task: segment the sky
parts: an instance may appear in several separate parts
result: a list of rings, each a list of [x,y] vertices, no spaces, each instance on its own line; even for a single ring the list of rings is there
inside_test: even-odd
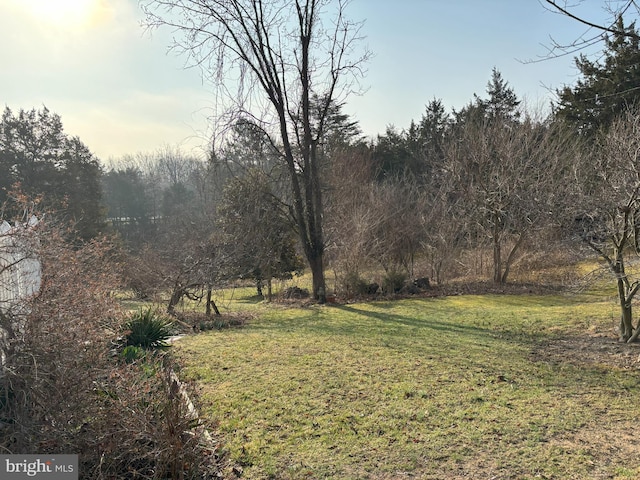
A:
[[[197,68],[188,68],[185,58],[167,50],[173,34],[167,30],[150,31],[142,26],[143,14],[136,0],[0,0],[0,106],[14,110],[46,107],[61,117],[67,135],[78,136],[101,161],[106,162],[139,153],[151,153],[168,147],[181,149],[184,153],[203,157],[208,148],[214,93]],[[392,125],[401,130],[422,116],[428,102],[438,97],[448,110],[461,108],[477,95],[483,97],[494,66],[519,96],[532,106],[548,106],[555,89],[575,82],[578,77],[572,55],[531,63],[545,56],[552,41],[569,42],[581,36],[596,34],[574,21],[548,11],[539,0],[352,0],[346,12],[352,20],[364,20],[362,46],[373,52],[363,82],[363,93],[349,97],[344,110],[358,120],[365,135],[375,137]],[[591,0],[582,4],[578,13],[598,22],[606,18],[601,1]]]

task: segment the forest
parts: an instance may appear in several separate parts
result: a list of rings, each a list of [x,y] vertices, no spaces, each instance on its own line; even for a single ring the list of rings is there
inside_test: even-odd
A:
[[[358,30],[342,16],[344,5],[340,1],[333,29],[318,31],[317,1],[295,2],[288,21],[280,20],[283,10],[262,8],[263,2],[222,2],[217,9],[200,9],[206,2],[142,1],[149,27],[172,27],[185,36],[177,46],[214,71],[218,82],[240,70],[250,92],[223,87],[231,102],[225,134],[211,142],[205,159],[168,146],[102,163],[80,139],[66,134],[61,116],[47,109],[5,109],[0,120],[0,219],[15,227],[0,236],[0,283],[23,261],[38,259],[42,266],[42,287],[25,305],[15,306],[0,295],[2,360],[0,444],[12,452],[80,450],[86,478],[152,478],[205,478],[223,462],[235,461],[230,479],[253,467],[244,443],[227,455],[182,435],[193,421],[180,401],[176,386],[164,376],[175,361],[170,355],[148,358],[146,350],[165,349],[170,324],[197,331],[201,318],[223,317],[218,300],[232,289],[243,289],[263,306],[296,298],[295,306],[312,307],[327,327],[346,318],[358,325],[356,314],[405,322],[439,322],[411,302],[452,292],[497,293],[524,291],[557,295],[579,286],[586,290],[604,281],[615,292],[617,341],[620,345],[638,342],[640,327],[632,312],[640,286],[637,268],[640,234],[640,35],[622,16],[602,34],[603,50],[597,61],[580,53],[575,59],[579,80],[556,91],[551,105],[529,105],[495,66],[482,94],[473,94],[464,108],[453,110],[436,97],[426,100],[423,116],[404,126],[391,126],[374,138],[364,136],[357,121],[343,112],[348,100],[340,81],[357,77],[369,53],[353,53]],[[511,327],[491,300],[496,316],[484,321],[462,315],[455,334],[471,343],[471,329],[505,332]],[[150,321],[159,340],[140,346],[131,339],[137,327]],[[136,305],[163,305],[154,312],[139,310],[137,321],[122,313],[124,294]],[[393,317],[376,310],[382,301],[405,300],[394,308],[411,310]],[[294,33],[285,40],[266,41],[275,30],[287,27]],[[426,353],[403,336],[402,350],[419,356]],[[376,342],[389,332],[386,324],[371,327]],[[425,399],[431,395],[409,388],[404,399]],[[296,478],[296,474],[268,477],[269,465],[260,465],[260,478]],[[499,348],[512,348],[492,333],[485,340]],[[278,333],[290,328],[277,316],[271,319]],[[562,328],[579,334],[584,325],[571,321]],[[293,351],[307,340],[278,341]],[[505,373],[495,373],[498,384],[515,385]],[[358,347],[374,355],[384,355],[365,342]],[[310,329],[307,310],[301,310],[301,324]],[[185,317],[185,304],[203,311]],[[258,116],[254,94],[266,105]],[[191,11],[190,17],[174,16],[174,9]],[[214,347],[233,358],[223,341]],[[194,343],[177,355],[188,359]],[[25,238],[29,252],[17,258]],[[324,304],[340,309],[332,318]],[[354,345],[337,343],[348,352]],[[118,439],[119,431],[135,432]]]

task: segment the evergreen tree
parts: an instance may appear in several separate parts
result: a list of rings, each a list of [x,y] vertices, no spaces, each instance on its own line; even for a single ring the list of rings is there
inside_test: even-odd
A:
[[[150,201],[146,193],[142,172],[136,168],[129,167],[122,169],[112,169],[105,173],[103,177],[103,182],[105,193],[105,200],[107,205],[109,218],[126,219],[130,222],[144,224],[149,222],[151,214]]]
[[[435,98],[428,103],[419,125],[419,130],[421,143],[420,147],[426,163],[426,173],[433,176],[440,167],[444,158],[444,143],[451,124],[451,120],[450,116],[446,111],[442,101]]]
[[[489,96],[485,101],[476,96],[476,100],[479,107],[483,110],[486,117],[490,119],[499,119],[505,121],[514,121],[518,119],[520,115],[518,108],[520,103],[514,91],[503,78],[501,73],[494,67],[492,70],[492,75],[491,79],[488,83],[486,92]]]
[[[579,134],[591,139],[599,129],[609,127],[615,118],[631,107],[637,104],[640,97],[640,41],[636,35],[613,35],[605,39],[605,48],[602,61],[593,61],[581,54],[575,61],[582,77],[573,87],[567,86],[556,92],[559,99],[555,107],[556,117],[574,126]],[[625,27],[621,17],[617,24],[617,29],[625,32],[636,33],[635,24]]]
[[[454,112],[455,124],[459,127],[469,123],[474,123],[478,125],[486,121],[514,122],[519,120],[520,116],[519,108],[521,103],[518,99],[512,87],[510,87],[507,81],[503,79],[502,75],[494,66],[491,78],[487,84],[486,92],[488,97],[483,99],[474,93],[474,100],[458,112]]]
[[[60,117],[50,112],[46,107],[38,111],[34,109],[29,111],[21,110],[15,115],[7,106],[0,120],[0,168],[2,172],[0,183],[0,203],[6,202],[12,186],[19,185],[20,192],[32,198],[42,197],[44,205],[66,219],[73,221],[80,237],[87,239],[93,237],[103,229],[105,212],[102,203],[102,190],[100,186],[101,169],[97,160],[85,145],[76,137],[68,137],[64,131]]]
[[[357,120],[353,120],[348,114],[343,111],[344,103],[341,104],[334,101],[326,102],[315,95],[311,99],[313,110],[314,129],[317,130],[318,119],[325,118],[323,131],[319,144],[322,154],[326,157],[330,157],[335,153],[337,149],[360,144],[363,142],[361,129]],[[326,115],[324,115],[323,108],[327,109]]]
[[[151,199],[147,192],[147,187],[142,173],[138,168],[129,167],[117,169],[111,169],[103,175],[103,185],[105,201],[107,208],[107,215],[111,224],[127,242],[130,247],[139,247],[144,239],[155,233],[152,223],[153,212]]]
[[[422,172],[422,167],[420,159],[411,147],[410,136],[417,137],[417,128],[413,122],[409,132],[399,131],[393,126],[388,126],[384,135],[379,135],[373,149],[372,156],[376,171],[376,176],[378,180],[396,177],[408,174],[415,177],[419,176]],[[414,138],[414,144],[418,141]]]
[[[388,126],[384,135],[379,135],[373,149],[373,160],[376,167],[378,180],[406,175],[422,183],[425,175],[433,175],[436,165],[441,164],[443,157],[443,146],[446,134],[451,124],[451,119],[440,99],[434,99],[426,105],[425,111],[419,122],[412,121],[408,129],[399,131],[393,126]]]
[[[295,234],[286,211],[272,192],[269,178],[259,169],[254,168],[247,171],[244,176],[231,179],[225,187],[222,200],[218,208],[218,225],[222,234],[226,261],[225,270],[230,277],[253,278],[256,283],[258,294],[262,295],[262,286],[267,285],[269,298],[271,294],[271,282],[273,278],[281,279],[291,278],[293,273],[302,270],[304,265],[296,250]]]

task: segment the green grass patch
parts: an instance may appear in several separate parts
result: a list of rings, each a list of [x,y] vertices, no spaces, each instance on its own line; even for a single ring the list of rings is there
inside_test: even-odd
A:
[[[596,478],[623,478],[636,467],[627,463],[632,455],[615,442],[618,430],[633,426],[632,412],[638,400],[639,384],[636,373],[599,362],[572,362],[570,357],[546,356],[545,345],[569,334],[588,335],[590,331],[611,329],[612,304],[591,297],[509,296],[484,295],[300,308],[260,305],[260,316],[243,328],[203,333],[182,339],[174,350],[183,366],[182,377],[198,382],[200,413],[218,428],[231,458],[243,468],[243,479],[330,479],[457,478]]]

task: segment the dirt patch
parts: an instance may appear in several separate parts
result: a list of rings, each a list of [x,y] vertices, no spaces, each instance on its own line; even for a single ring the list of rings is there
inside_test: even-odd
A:
[[[631,419],[607,425],[607,429],[589,426],[570,434],[566,434],[559,438],[551,439],[550,444],[558,447],[569,454],[573,452],[585,452],[590,459],[594,467],[590,478],[597,479],[611,479],[611,464],[625,465],[624,459],[635,458],[640,447],[640,440],[635,433],[636,422]],[[629,462],[630,467],[636,467],[636,462]]]
[[[640,369],[640,343],[625,344],[617,341],[614,332],[605,331],[593,332],[582,331],[579,335],[562,335],[539,344],[533,349],[531,356],[533,361],[542,361],[557,364],[561,363],[578,366],[590,365],[594,366],[598,365],[626,369]]]

